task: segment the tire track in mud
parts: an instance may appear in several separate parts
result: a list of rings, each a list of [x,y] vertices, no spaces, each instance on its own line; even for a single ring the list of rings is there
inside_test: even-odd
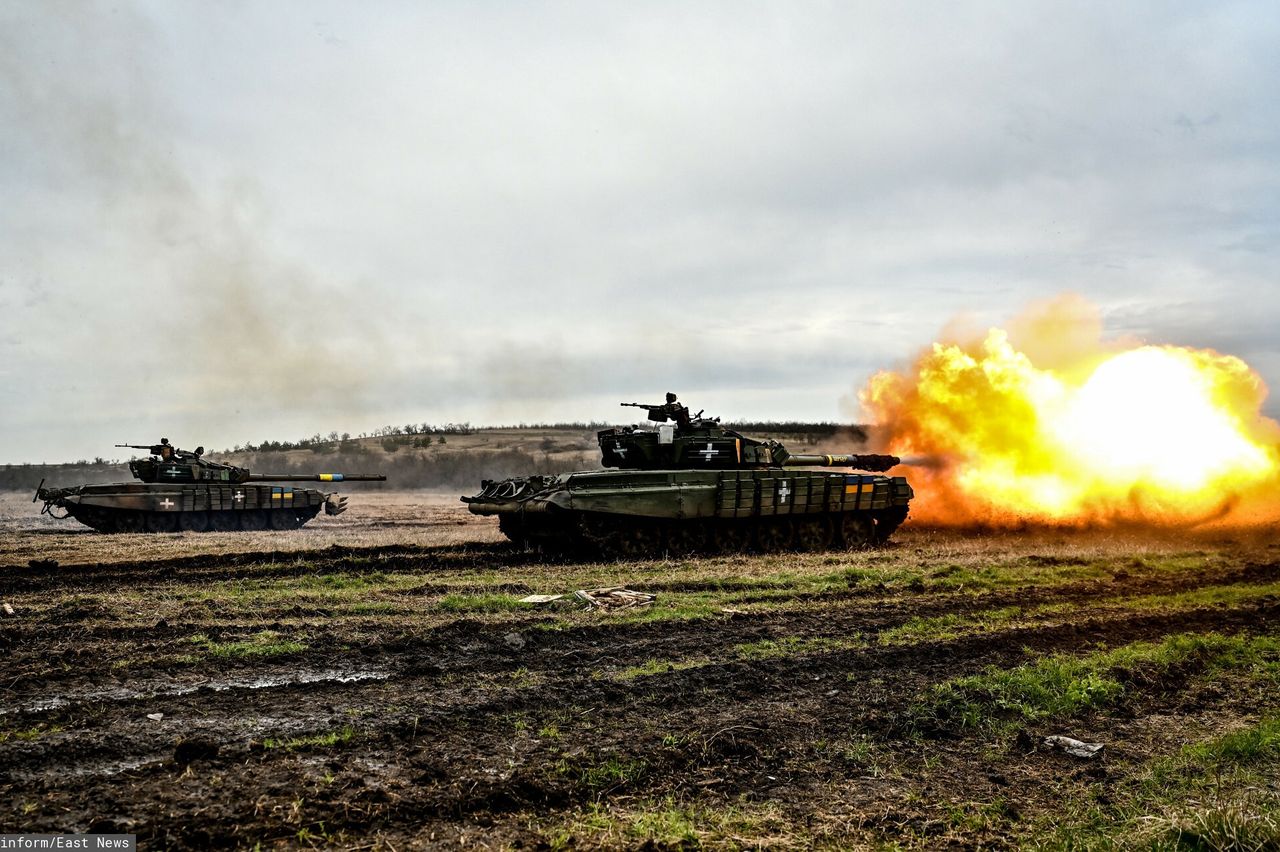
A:
[[[507,544],[478,542],[438,546],[394,545],[359,547],[336,545],[321,549],[209,554],[138,561],[66,564],[54,567],[0,566],[0,593],[33,592],[69,587],[85,591],[101,587],[114,588],[123,583],[155,582],[177,579],[183,582],[281,578],[326,572],[363,573],[401,573],[472,569],[478,567],[520,567],[542,565],[561,567],[570,561],[553,562],[514,550]]]
[[[813,687],[835,671],[845,678],[858,675],[840,694],[862,695],[862,682],[877,677],[894,681],[893,700],[905,701],[911,691],[899,687],[918,686],[992,666],[1025,660],[1027,653],[1078,649],[1100,641],[1119,644],[1172,633],[1274,628],[1280,604],[1264,603],[1225,609],[1217,608],[1141,616],[1128,613],[1070,623],[992,631],[956,639],[819,651],[766,659],[711,661],[697,668],[649,675],[626,682],[597,677],[588,667],[571,668],[528,687],[508,687],[497,681],[457,685],[460,673],[482,669],[475,655],[508,664],[513,652],[497,650],[500,640],[462,651],[466,662],[461,667],[444,658],[394,669],[353,666],[325,678],[289,677],[290,668],[276,666],[279,683],[259,669],[258,684],[249,672],[209,684],[195,683],[149,694],[141,683],[121,693],[101,690],[34,709],[6,708],[28,720],[58,721],[92,715],[99,720],[140,718],[145,708],[167,702],[170,712],[197,712],[207,720],[225,716],[235,729],[240,711],[247,709],[280,711],[283,707],[305,717],[308,704],[327,707],[342,697],[380,707],[403,703],[414,711],[380,716],[393,727],[414,717],[420,727],[446,730],[453,721],[500,716],[516,712],[559,714],[570,708],[596,708],[601,715],[645,716],[653,711],[681,712],[681,707],[724,706],[736,714],[771,696],[785,694],[792,703],[799,696],[830,689],[829,683]],[[534,645],[518,658],[529,662],[541,652]],[[609,649],[593,642],[587,646],[612,659]],[[420,703],[423,695],[432,696],[426,708]],[[734,633],[724,647],[742,637]]]
[[[184,812],[190,825],[171,839],[176,847],[236,837],[237,827],[291,829],[260,812],[264,798],[288,801],[318,761],[341,780],[331,795],[312,796],[308,819],[327,819],[350,827],[421,828],[424,818],[451,821],[580,803],[611,792],[585,784],[580,774],[601,758],[643,762],[643,772],[624,792],[655,796],[712,782],[723,796],[767,789],[793,754],[803,753],[813,739],[861,729],[892,738],[901,714],[920,691],[947,678],[1026,660],[1024,647],[1040,652],[1083,650],[1091,642],[1118,644],[1181,632],[1275,630],[1280,606],[1265,604],[1133,617],[1131,613],[1058,625],[991,632],[956,640],[820,652],[778,659],[716,662],[700,669],[656,674],[628,683],[599,680],[580,667],[528,687],[478,686],[450,679],[461,663],[475,668],[477,655],[500,661],[499,636],[435,659],[430,672],[395,671],[384,681],[341,684],[321,690],[302,685],[177,696],[166,704],[136,700],[84,706],[76,711],[84,732],[4,751],[29,792],[54,800],[85,799],[138,820],[132,827],[145,837],[167,829]],[[173,780],[184,768],[157,746],[157,733],[142,711],[160,705],[171,719],[195,718],[185,732],[220,744],[221,755],[200,762],[202,774],[221,773],[219,782],[195,796],[178,791]],[[326,729],[349,718],[360,733],[349,743],[317,754],[252,750],[246,738]],[[563,741],[512,744],[511,714],[523,714],[531,728],[544,720],[589,719],[589,748],[565,750]],[[106,778],[61,773],[68,759],[86,760],[119,773]],[[381,767],[378,784],[366,785],[364,764]],[[611,649],[601,637],[575,637],[607,654]],[[193,817],[211,808],[220,818],[206,822]],[[674,746],[665,740],[670,732],[681,738]],[[546,652],[532,646],[525,658]]]
[[[905,592],[870,601],[853,588],[848,595],[822,597],[823,608],[750,612],[728,617],[630,624],[580,625],[561,632],[538,629],[553,617],[537,615],[489,622],[461,619],[408,639],[398,626],[385,624],[379,617],[343,618],[336,631],[325,607],[309,607],[316,621],[290,624],[289,630],[308,633],[309,650],[289,657],[297,665],[328,665],[350,645],[345,635],[357,631],[375,636],[361,640],[359,654],[392,668],[428,655],[449,653],[449,649],[472,639],[516,631],[537,645],[553,641],[572,646],[556,655],[524,662],[500,646],[496,655],[477,654],[471,664],[454,669],[457,674],[478,670],[507,671],[522,667],[535,671],[556,669],[572,656],[583,656],[595,645],[611,646],[613,662],[620,666],[639,664],[651,658],[676,656],[727,643],[726,636],[737,635],[734,644],[784,638],[797,639],[864,634],[873,636],[918,618],[969,614],[1012,606],[1030,607],[1073,602],[1105,603],[1115,599],[1262,583],[1280,579],[1280,563],[1269,562],[1229,568],[1109,581],[1088,581],[1053,586],[978,593],[953,592],[922,596]],[[230,636],[266,629],[286,629],[279,619],[306,619],[309,610],[296,606],[274,613],[268,610],[245,622],[219,621],[211,625],[139,625],[118,627],[100,622],[61,624],[61,616],[0,628],[0,648],[10,652],[10,671],[19,678],[26,660],[45,667],[53,657],[74,668],[78,659],[93,658],[96,645],[160,648],[202,632]],[[130,677],[167,676],[173,667],[131,667]],[[44,689],[56,686],[58,679],[42,679],[30,684]],[[381,641],[376,636],[390,632],[395,636]]]

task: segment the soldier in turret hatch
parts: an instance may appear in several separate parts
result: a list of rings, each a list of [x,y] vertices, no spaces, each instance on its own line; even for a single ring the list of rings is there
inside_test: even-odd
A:
[[[666,397],[666,402],[662,409],[679,427],[684,428],[690,426],[691,420],[688,408],[677,401],[677,395],[671,392],[667,392]]]
[[[648,413],[648,417],[651,421],[660,422],[674,421],[679,428],[688,428],[692,421],[688,408],[678,402],[675,393],[667,392],[665,404],[620,403],[624,407],[635,407],[645,409]]]

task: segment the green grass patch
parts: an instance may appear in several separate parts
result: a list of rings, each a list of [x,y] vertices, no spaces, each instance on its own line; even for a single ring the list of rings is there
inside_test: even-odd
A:
[[[446,612],[459,613],[485,613],[508,612],[527,608],[515,595],[492,593],[475,595],[452,594],[442,597],[438,603],[438,608]]]
[[[1280,639],[1266,636],[1257,637],[1227,636],[1214,634],[1177,634],[1157,643],[1140,642],[1084,655],[1054,654],[1014,668],[990,668],[981,674],[954,679],[937,685],[913,713],[918,721],[931,721],[964,728],[999,728],[1055,717],[1065,717],[1115,704],[1126,692],[1126,672],[1141,670],[1157,676],[1183,664],[1211,670],[1263,665],[1274,670],[1280,650]]]
[[[651,659],[640,665],[627,668],[613,675],[612,679],[625,681],[634,679],[704,666],[710,661],[705,658],[682,660],[671,660]]]
[[[280,656],[297,653],[307,649],[307,645],[296,641],[283,639],[276,631],[265,630],[254,634],[250,639],[225,642],[216,641],[203,633],[193,635],[186,640],[196,646],[205,655],[220,659],[258,658]]]
[[[263,740],[263,748],[268,750],[279,749],[289,751],[310,748],[329,748],[351,741],[355,735],[352,727],[345,727],[338,730],[285,739],[281,738],[268,738]]]
[[[1084,799],[1060,810],[1074,815],[1065,824],[1058,821],[1038,826],[1049,831],[1035,843],[1038,848],[1069,850],[1166,850],[1170,852],[1208,852],[1212,850],[1280,850],[1280,800],[1273,782],[1280,768],[1280,716],[1270,715],[1251,725],[1184,746],[1177,753],[1156,760],[1110,793],[1113,801],[1106,806]]]
[[[859,647],[864,644],[860,635],[856,634],[847,637],[786,637],[775,640],[763,640],[735,645],[733,651],[739,658],[747,660],[760,660],[790,657],[810,653]]]
[[[648,763],[642,758],[627,759],[616,756],[610,756],[600,759],[595,759],[588,757],[564,757],[553,767],[553,774],[558,777],[565,778],[595,794],[616,789],[638,781],[648,772]]]
[[[1246,765],[1260,760],[1280,758],[1280,717],[1273,716],[1262,720],[1257,725],[1238,731],[1228,733],[1215,739],[1184,747],[1183,756],[1189,763],[1209,768]]]
[[[583,847],[683,849],[718,848],[811,848],[811,843],[801,827],[785,820],[778,805],[770,803],[735,803],[710,805],[680,800],[670,796],[660,799],[648,799],[629,804],[593,802],[543,832],[543,839],[554,850],[565,850]]]
[[[54,725],[38,724],[30,728],[0,731],[0,744],[11,742],[33,742],[43,737],[58,733],[65,728],[61,725]]]
[[[989,629],[1006,627],[1022,614],[1022,608],[1015,606],[967,614],[951,613],[934,617],[915,617],[897,627],[886,630],[877,635],[878,644],[908,644],[919,641],[936,641],[956,638]]]

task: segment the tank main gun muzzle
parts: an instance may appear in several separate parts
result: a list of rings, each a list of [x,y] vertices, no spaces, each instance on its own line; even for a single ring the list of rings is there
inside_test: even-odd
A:
[[[888,470],[901,463],[900,457],[880,454],[788,454],[781,464],[788,467],[846,467],[869,471],[882,472]]]
[[[250,473],[245,481],[282,482],[332,482],[355,481],[386,481],[386,474],[350,474],[332,473],[310,474],[258,474]]]

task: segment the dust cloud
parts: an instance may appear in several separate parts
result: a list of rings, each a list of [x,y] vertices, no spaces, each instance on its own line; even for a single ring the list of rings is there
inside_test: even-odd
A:
[[[99,243],[138,272],[134,281],[112,281],[105,273],[87,269],[78,274],[101,275],[110,301],[127,301],[129,328],[118,328],[119,316],[78,315],[57,344],[79,361],[90,382],[109,371],[118,354],[155,365],[155,380],[129,384],[145,397],[149,388],[161,391],[155,398],[130,401],[153,418],[179,428],[196,426],[231,411],[337,408],[327,401],[340,400],[346,421],[388,383],[383,379],[392,365],[385,313],[369,306],[358,281],[327,279],[307,258],[294,257],[273,242],[273,217],[254,174],[209,176],[185,161],[181,152],[202,142],[191,139],[155,80],[146,57],[164,49],[148,21],[129,7],[64,2],[41,4],[40,15],[12,12],[0,30],[0,110],[18,131],[30,178],[64,190],[64,196],[90,197],[92,232],[83,239]],[[31,247],[24,258],[38,279],[53,264],[47,250]]]

